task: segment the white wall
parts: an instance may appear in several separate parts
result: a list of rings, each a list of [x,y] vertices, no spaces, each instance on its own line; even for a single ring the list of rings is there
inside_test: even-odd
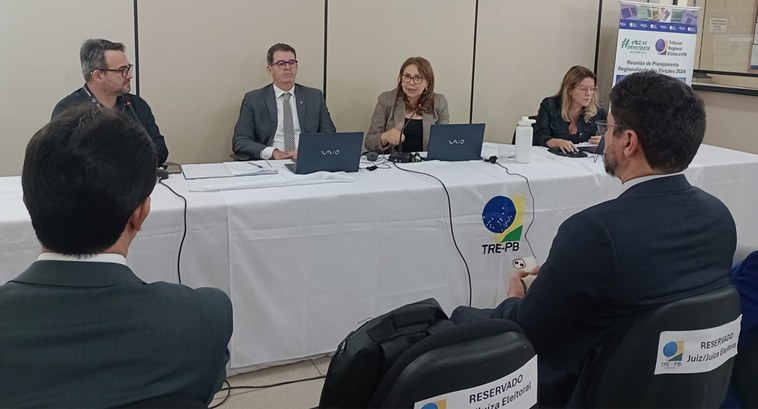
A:
[[[475,0],[329,0],[327,82],[327,102],[338,130],[367,130],[379,93],[395,88],[400,66],[409,56],[420,56],[427,58],[432,65],[435,76],[435,92],[444,94],[449,101],[450,122],[469,122],[475,7]]]
[[[242,0],[209,1],[205,0],[144,0],[138,2],[140,55],[141,95],[150,104],[170,152],[169,161],[185,163],[190,162],[215,162],[230,160],[232,134],[239,112],[243,96],[246,92],[271,83],[271,77],[266,70],[266,52],[271,45],[280,42],[288,43],[296,49],[299,62],[297,81],[302,84],[321,88],[323,81],[323,53],[324,3],[319,1],[279,0],[269,2]],[[274,17],[283,10],[291,11],[286,21]]]
[[[697,92],[703,99],[705,103],[707,122],[704,143],[758,154],[758,114],[758,98],[753,96],[736,95],[710,92]]]
[[[437,90],[448,97],[452,122],[468,122],[471,108],[476,0],[332,0],[328,2],[327,67],[323,67],[325,1],[282,0],[262,1],[228,0],[214,2],[199,0],[137,0],[138,16],[140,94],[149,102],[169,146],[171,162],[218,162],[229,158],[232,132],[243,94],[270,82],[264,59],[267,48],[275,42],[288,42],[298,50],[299,67],[298,82],[321,88],[326,70],[327,102],[339,130],[366,130],[379,92],[392,88],[401,62],[411,55],[421,55],[433,62]],[[2,45],[0,133],[5,141],[0,164],[0,175],[19,175],[25,146],[32,134],[47,121],[54,103],[81,85],[77,55],[83,39],[99,36],[126,43],[133,54],[133,0],[3,0],[0,4],[0,29]],[[510,2],[479,0],[474,120],[488,123],[487,135],[490,140],[509,140],[514,120],[523,113],[536,111],[540,98],[553,93],[564,71],[573,64],[593,65],[595,0]]]
[[[581,65],[593,69],[594,62],[598,0],[573,0],[569,3],[552,0],[511,1],[493,0],[480,0],[477,42],[473,113],[473,122],[486,122],[486,136],[488,140],[510,144],[516,124],[522,115],[536,115],[542,98],[556,94],[566,70],[574,65]]]
[[[707,124],[704,143],[758,154],[758,136],[755,131],[758,127],[758,97],[720,93],[698,91],[697,94],[703,98],[706,109]],[[599,62],[598,76],[601,95],[606,99],[610,91],[614,68],[618,21],[620,14],[618,3],[605,1],[603,4],[601,37],[598,53]],[[702,7],[702,0],[696,3]]]
[[[0,5],[0,140],[2,144],[0,151],[0,175],[20,175],[26,146],[33,134],[48,122],[55,104],[84,83],[79,61],[79,49],[85,39],[101,37],[125,43],[130,61],[134,61],[134,32],[133,5],[131,1],[121,0],[1,0]]]
[[[487,122],[487,140],[509,142],[518,116],[536,112],[540,99],[555,92],[566,69],[575,64],[593,66],[598,0],[573,0],[569,2],[542,0],[523,1],[479,0],[478,17],[475,0],[332,0],[328,2],[327,63],[324,67],[324,1],[282,0],[262,1],[138,0],[140,94],[150,102],[170,150],[169,160],[182,163],[223,161],[229,157],[231,136],[243,94],[271,81],[265,70],[265,50],[276,41],[290,42],[298,51],[300,83],[321,88],[325,70],[327,74],[327,100],[338,130],[366,130],[378,93],[393,87],[399,65],[408,55],[423,55],[432,61],[439,91],[448,97],[452,122],[467,122],[470,114],[475,122]],[[0,11],[0,175],[19,175],[27,141],[48,119],[54,104],[83,83],[77,52],[83,40],[97,36],[126,43],[130,59],[135,63],[133,0],[1,0]],[[703,93],[709,115],[706,142],[758,153],[758,142],[751,130],[758,129],[758,98]],[[609,92],[615,54],[618,3],[604,1],[598,74],[602,100]],[[474,78],[471,113],[472,73]],[[475,43],[474,22],[478,23]]]

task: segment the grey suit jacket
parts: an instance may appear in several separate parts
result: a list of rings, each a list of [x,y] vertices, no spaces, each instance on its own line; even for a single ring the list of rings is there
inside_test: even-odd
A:
[[[386,131],[395,127],[395,124],[400,124],[404,123],[405,111],[405,104],[403,100],[398,98],[398,93],[396,88],[395,90],[384,92],[380,94],[372,117],[371,122],[364,144],[366,149],[376,151],[381,150],[381,134]],[[433,93],[434,110],[432,113],[424,112],[422,115],[423,137],[423,150],[427,149],[431,124],[445,124],[449,123],[449,119],[448,104],[446,98],[441,94]]]
[[[232,307],[228,295],[215,288],[193,289],[182,285],[160,282],[145,284],[128,267],[120,264],[96,262],[37,261],[19,276],[0,288],[0,407],[114,407],[162,395],[177,394],[209,402],[225,378],[225,366],[229,358],[227,347],[232,331]]]
[[[251,91],[245,94],[242,103],[238,120],[234,128],[232,147],[234,154],[239,157],[247,156],[251,159],[260,159],[260,154],[263,149],[272,144],[277,127],[277,106],[272,83],[262,88]],[[335,126],[331,118],[321,91],[317,89],[295,84],[295,95],[297,99],[297,112],[301,133],[337,132]]]

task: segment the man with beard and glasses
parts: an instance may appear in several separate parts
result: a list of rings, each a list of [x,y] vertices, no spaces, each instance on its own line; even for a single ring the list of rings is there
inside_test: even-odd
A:
[[[270,47],[266,56],[267,64],[266,68],[272,79],[272,83],[261,88],[246,93],[243,99],[238,120],[234,128],[232,143],[234,155],[236,160],[261,159],[272,159],[279,160],[296,158],[300,133],[334,133],[336,129],[329,113],[323,93],[319,90],[296,83],[299,62],[294,48],[288,44],[278,43]]]
[[[134,122],[146,131],[153,143],[157,154],[157,164],[162,165],[169,155],[164,136],[160,132],[151,109],[145,100],[136,95],[130,94],[133,75],[133,67],[126,56],[124,43],[116,43],[103,39],[89,39],[84,42],[80,50],[80,61],[85,82],[84,86],[78,89],[57,103],[51,116],[54,118],[70,107],[85,103],[93,104],[99,108],[108,108],[123,112]]]
[[[541,407],[566,406],[575,388],[582,368],[601,348],[611,332],[638,312],[715,290],[729,284],[729,274],[736,243],[735,223],[728,209],[720,200],[690,184],[682,173],[692,161],[703,139],[706,120],[703,102],[689,86],[673,78],[652,72],[630,74],[613,88],[610,97],[610,111],[607,122],[598,122],[599,133],[605,137],[605,171],[621,180],[623,192],[615,199],[595,205],[568,218],[559,228],[544,264],[530,272],[514,271],[506,299],[494,309],[458,307],[450,317],[457,323],[481,319],[500,318],[512,320],[522,326],[538,355],[538,399]],[[528,274],[538,275],[527,293],[520,280]]]

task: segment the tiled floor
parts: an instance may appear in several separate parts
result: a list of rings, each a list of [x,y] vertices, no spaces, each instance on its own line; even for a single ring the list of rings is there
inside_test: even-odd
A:
[[[318,379],[285,385],[260,389],[232,389],[230,398],[221,405],[219,409],[249,409],[304,408],[312,408],[317,406],[324,380]],[[232,386],[251,386],[264,385],[315,377],[325,375],[331,358],[327,357],[304,361],[288,365],[270,368],[235,376],[228,378]],[[212,407],[220,403],[227,393],[226,391],[220,391],[210,405]]]

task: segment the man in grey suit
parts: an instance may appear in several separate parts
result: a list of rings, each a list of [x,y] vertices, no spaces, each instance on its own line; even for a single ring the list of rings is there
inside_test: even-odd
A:
[[[232,307],[228,296],[218,288],[193,288],[164,282],[146,283],[140,280],[126,264],[127,250],[150,212],[150,195],[156,183],[156,149],[147,133],[124,114],[114,110],[102,110],[91,104],[80,104],[61,113],[33,136],[27,147],[22,173],[23,198],[43,251],[26,271],[0,288],[0,407],[116,407],[170,395],[180,400],[208,403],[223,383],[228,357],[227,347],[232,331]],[[151,407],[172,404],[166,400]]]
[[[267,53],[267,72],[272,76],[273,82],[265,87],[246,93],[243,99],[238,120],[235,126],[232,146],[236,159],[287,159],[296,158],[298,142],[300,133],[335,132],[336,130],[329,113],[322,92],[314,88],[306,87],[296,83],[298,65],[295,49],[288,44],[278,43],[270,47]]]
[[[606,171],[621,180],[624,192],[617,198],[591,207],[570,217],[560,226],[544,264],[531,273],[538,276],[526,293],[521,281],[528,273],[514,272],[506,300],[493,309],[458,307],[450,317],[456,322],[490,318],[507,318],[522,326],[538,355],[538,399],[541,407],[565,406],[573,392],[572,404],[582,406],[583,386],[577,382],[582,370],[600,350],[611,332],[641,311],[707,292],[728,285],[731,264],[736,245],[736,227],[730,212],[720,200],[689,184],[682,172],[691,162],[703,139],[706,120],[703,102],[687,85],[673,78],[648,71],[629,75],[613,88],[610,98],[611,111],[606,122],[598,121],[598,129],[605,139],[604,159]]]

